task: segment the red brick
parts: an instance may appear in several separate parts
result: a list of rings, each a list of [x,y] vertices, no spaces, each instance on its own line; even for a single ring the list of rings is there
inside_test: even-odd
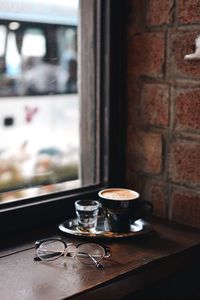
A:
[[[178,14],[179,23],[182,24],[187,24],[200,23],[199,13],[200,11],[200,4],[199,0],[179,0],[178,3]]]
[[[141,88],[140,83],[139,83],[135,80],[130,80],[132,81],[128,81],[127,92],[127,101],[128,99],[127,108],[128,106],[127,113],[127,119],[128,131],[132,129],[130,128],[136,127],[138,123],[140,120],[140,111],[139,111],[141,100]]]
[[[200,144],[198,143],[186,141],[177,141],[170,145],[169,171],[169,176],[172,181],[172,182],[177,183],[185,184],[189,186],[199,186],[200,180]]]
[[[183,31],[173,30],[170,35],[169,42],[169,48],[170,52],[169,59],[169,77],[171,77],[171,79],[177,79],[177,76],[181,78],[188,78],[186,79],[192,78],[196,79],[196,78],[200,79],[200,60],[184,60],[185,55],[193,53],[195,49],[195,40],[199,32],[195,31]]]
[[[172,22],[172,18],[173,10],[172,11],[173,5],[173,0],[161,0],[163,1],[157,0],[150,0],[148,1],[149,5],[148,8],[147,21],[149,25],[158,25],[169,24]]]
[[[130,105],[130,106],[128,110],[128,113],[130,109],[133,114],[135,112],[132,110],[138,109],[139,106],[141,101],[141,88],[140,83],[139,83],[135,80],[131,80],[133,81],[129,81],[127,85],[127,94],[128,102]]]
[[[149,132],[148,133],[141,131],[134,130],[128,134],[127,161],[128,168],[132,170],[137,170],[142,171],[148,173],[157,174],[161,172],[162,166],[162,138],[161,134]]]
[[[198,228],[200,229],[200,194],[198,193],[187,191],[175,191],[172,196],[172,219],[177,222],[180,223]]]
[[[152,202],[154,208],[153,213],[154,215],[166,218],[167,217],[166,212],[166,198],[166,191],[165,184],[162,182],[161,182],[154,180],[146,180],[144,188],[144,198]]]
[[[142,111],[141,115],[143,116],[145,123],[152,125],[161,126],[168,126],[169,120],[169,89],[167,85],[161,84],[145,84],[143,88],[142,98]]]
[[[164,33],[154,33],[148,32],[150,33],[145,33],[139,34],[134,36],[132,40],[129,41],[128,48],[128,59],[127,63],[128,69],[128,76],[133,76],[138,77],[144,75],[154,77],[163,77],[163,66],[165,57],[164,52]]]
[[[175,101],[176,105],[175,112],[175,118],[176,128],[181,129],[195,129],[200,130],[200,88],[195,88],[197,89],[189,89],[182,90],[177,92]]]

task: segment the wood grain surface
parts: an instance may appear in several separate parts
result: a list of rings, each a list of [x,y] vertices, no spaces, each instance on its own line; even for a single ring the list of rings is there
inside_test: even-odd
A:
[[[47,300],[66,299],[102,299],[106,294],[106,299],[119,299],[150,284],[168,276],[185,266],[193,264],[199,260],[200,240],[199,232],[191,229],[155,219],[151,221],[153,230],[149,233],[145,235],[132,238],[105,240],[103,242],[111,247],[112,251],[112,257],[103,261],[104,269],[96,269],[95,266],[84,266],[73,257],[61,258],[52,262],[37,262],[33,260],[35,254],[34,243],[35,239],[45,235],[51,237],[57,235],[71,242],[78,243],[89,239],[78,239],[71,236],[64,235],[58,231],[48,230],[44,232],[42,228],[40,232],[28,235],[29,242],[23,237],[20,244],[18,236],[18,245],[6,248],[2,249],[0,256],[0,272],[1,276],[0,285],[0,299],[5,300],[13,299],[18,300],[26,299],[31,300],[49,299]]]

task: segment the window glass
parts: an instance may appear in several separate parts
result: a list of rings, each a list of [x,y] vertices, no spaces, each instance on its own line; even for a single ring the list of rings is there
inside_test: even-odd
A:
[[[79,5],[77,0],[64,1],[60,0],[48,0],[41,2],[36,1],[10,0],[0,0],[1,9],[0,32],[1,36],[0,51],[1,64],[0,75],[0,177],[0,203],[22,199],[40,195],[72,189],[83,186],[82,157],[85,150],[82,146],[83,134],[80,130],[83,126],[84,120],[81,116],[81,96],[78,86],[79,81],[78,77],[80,65],[78,59],[79,47],[78,43],[79,21],[78,15]],[[87,184],[94,184],[94,180],[86,180]],[[90,157],[84,164],[90,165]],[[90,108],[90,114],[95,113]]]
[[[1,57],[4,56],[5,52],[6,34],[6,26],[2,25],[0,25],[0,34],[1,38],[0,49],[0,55]]]
[[[5,69],[5,78],[7,78],[8,79],[7,84],[8,84],[7,95],[9,95],[9,89],[11,94],[12,94],[14,87],[13,88],[14,80],[15,76],[18,76],[21,70],[20,71],[20,66],[21,60],[17,47],[15,35],[13,32],[8,32],[7,37],[7,43],[5,51],[5,64],[6,62]],[[13,82],[12,80],[13,78]]]
[[[46,53],[45,37],[43,31],[36,28],[32,28],[34,29],[29,29],[25,30],[23,38],[23,40],[21,52],[22,56],[29,57],[29,56],[40,57],[44,57],[44,56]],[[37,47],[33,47],[33,45],[37,45]]]

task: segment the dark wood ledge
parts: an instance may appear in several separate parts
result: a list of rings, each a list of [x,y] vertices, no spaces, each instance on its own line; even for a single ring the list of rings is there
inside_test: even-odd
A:
[[[102,241],[107,245],[111,246],[113,254],[111,258],[103,262],[104,269],[99,270],[92,266],[81,265],[75,258],[61,258],[53,262],[46,263],[32,261],[35,253],[34,240],[44,237],[60,236],[67,240],[75,243],[79,243],[81,239],[75,239],[70,236],[62,235],[56,228],[50,228],[23,235],[20,238],[16,236],[12,237],[13,245],[10,240],[1,241],[0,264],[0,272],[1,276],[0,285],[0,291],[1,299],[5,300],[16,299],[41,300],[72,299],[110,299],[121,299],[142,290],[147,290],[152,286],[169,279],[179,274],[177,278],[183,279],[181,275],[190,273],[190,278],[198,276],[200,261],[200,235],[198,231],[172,223],[155,219],[151,221],[153,230],[148,234],[141,236],[123,239],[108,240]],[[188,294],[194,293],[194,286],[191,291],[187,277]],[[185,296],[179,299],[187,299],[185,289],[181,286]],[[158,294],[156,299],[176,299],[172,297],[158,298]],[[18,241],[16,245],[13,240]],[[197,289],[196,293],[198,293],[198,284]],[[194,297],[190,299],[198,299]]]

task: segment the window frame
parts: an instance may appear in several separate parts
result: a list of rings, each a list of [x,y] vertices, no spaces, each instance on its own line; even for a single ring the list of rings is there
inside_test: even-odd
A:
[[[102,188],[110,186],[125,186],[125,160],[126,138],[126,121],[125,74],[126,65],[125,60],[126,29],[125,25],[126,19],[126,1],[106,0],[84,0],[85,8],[89,7],[94,9],[92,15],[87,16],[91,9],[83,9],[84,14],[83,17],[87,20],[93,21],[94,29],[93,36],[96,40],[93,49],[93,63],[92,67],[95,72],[94,81],[94,85],[87,85],[93,90],[89,90],[90,104],[95,96],[96,100],[95,115],[96,122],[94,128],[97,140],[93,141],[98,150],[97,155],[94,159],[96,173],[99,183],[72,190],[65,191],[53,194],[48,194],[40,196],[9,203],[3,203],[0,207],[0,234],[4,234],[36,228],[43,226],[53,225],[63,221],[68,218],[74,216],[74,200],[81,198],[96,198],[98,191]],[[84,26],[88,26],[86,21]],[[81,30],[85,30],[86,27]],[[85,98],[87,98],[87,92]]]

